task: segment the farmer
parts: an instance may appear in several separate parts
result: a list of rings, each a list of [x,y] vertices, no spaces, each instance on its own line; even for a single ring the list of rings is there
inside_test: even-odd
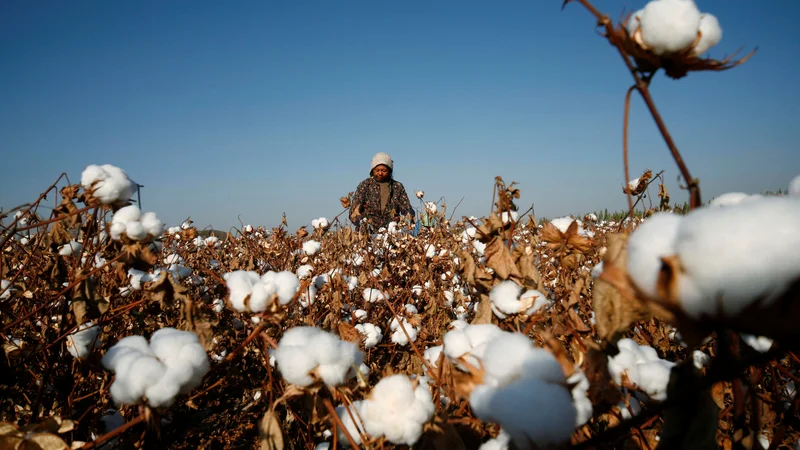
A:
[[[393,179],[393,161],[388,153],[380,152],[373,157],[371,162],[370,177],[360,182],[353,196],[350,211],[350,220],[355,224],[356,230],[362,230],[373,233],[382,227],[386,227],[392,221],[398,222],[403,217],[414,219],[414,212],[403,184]]]

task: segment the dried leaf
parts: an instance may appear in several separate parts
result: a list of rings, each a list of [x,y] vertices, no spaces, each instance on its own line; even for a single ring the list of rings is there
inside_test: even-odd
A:
[[[151,301],[157,301],[164,305],[176,301],[184,301],[188,300],[185,294],[188,290],[188,288],[176,282],[172,274],[167,271],[162,271],[157,279],[151,282],[145,283],[145,291],[149,293]]]
[[[148,245],[140,242],[131,243],[123,245],[121,250],[122,254],[119,261],[138,270],[148,271],[158,262],[158,258],[152,251]]]
[[[496,274],[500,279],[505,280],[512,276],[519,278],[522,276],[516,266],[509,250],[505,243],[500,236],[495,236],[486,246],[485,253],[487,266],[494,270]]]
[[[553,225],[550,221],[544,223],[542,228],[540,231],[540,236],[543,241],[549,243],[556,243],[561,244],[563,235],[561,232],[555,225]]]
[[[38,433],[26,438],[18,448],[18,450],[69,450],[69,446],[57,435],[50,433]]]
[[[472,324],[488,324],[492,323],[492,319],[493,315],[491,308],[491,302],[487,295],[481,293],[481,299],[479,305],[478,305],[476,314],[471,323]]]
[[[305,238],[309,234],[306,228],[306,225],[303,225],[298,229],[296,233],[297,237],[301,239]]]
[[[276,413],[270,410],[266,412],[258,424],[260,448],[262,450],[282,450],[284,447],[284,442],[282,433]]]
[[[348,323],[344,322],[339,322],[337,326],[339,335],[342,340],[351,342],[359,344],[363,341],[363,337],[361,333],[352,325]]]

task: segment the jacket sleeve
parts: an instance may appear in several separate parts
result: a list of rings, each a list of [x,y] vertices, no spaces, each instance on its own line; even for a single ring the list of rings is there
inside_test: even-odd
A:
[[[409,198],[402,183],[397,182],[397,197],[398,198],[397,213],[402,216],[403,215],[410,215],[413,219],[415,216],[415,212],[412,206],[411,206]]]
[[[349,217],[352,223],[356,224],[360,221],[363,216],[363,205],[365,201],[366,189],[366,185],[365,181],[361,181],[358,185],[354,194],[351,200],[350,210]]]

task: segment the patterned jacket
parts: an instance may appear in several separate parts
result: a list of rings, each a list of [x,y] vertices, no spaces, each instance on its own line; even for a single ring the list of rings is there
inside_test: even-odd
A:
[[[409,198],[402,183],[393,179],[390,180],[390,195],[385,210],[380,212],[380,185],[372,176],[360,182],[352,198],[350,213],[350,218],[358,230],[371,221],[371,227],[366,228],[371,232],[387,225],[392,221],[398,221],[400,217],[407,214],[414,218],[414,211],[410,203]]]

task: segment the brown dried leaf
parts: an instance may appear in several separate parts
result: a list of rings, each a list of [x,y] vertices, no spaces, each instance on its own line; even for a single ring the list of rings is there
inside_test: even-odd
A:
[[[132,267],[138,270],[148,271],[158,262],[158,258],[152,251],[148,245],[140,242],[135,242],[133,243],[123,245],[121,251],[123,254],[119,261]]]
[[[306,228],[308,227],[305,224],[298,229],[296,233],[297,237],[301,239],[305,238],[309,234]]]
[[[516,281],[525,289],[535,289],[541,292],[543,291],[544,287],[540,273],[534,264],[535,256],[532,254],[523,254],[518,257],[516,263],[520,276]]]
[[[352,342],[358,344],[363,343],[363,337],[361,333],[352,325],[348,323],[344,322],[339,322],[337,326],[339,335],[342,340]]]
[[[69,450],[69,446],[57,435],[50,433],[37,433],[25,439],[22,444],[18,448],[18,450]]]
[[[282,450],[284,447],[284,442],[282,433],[276,412],[270,410],[266,412],[258,424],[260,448],[262,450]]]
[[[0,436],[21,436],[25,434],[17,428],[14,424],[6,422],[0,422]]]
[[[156,280],[146,283],[144,289],[149,295],[151,301],[157,301],[164,305],[168,302],[181,301],[185,302],[189,299],[185,294],[188,290],[188,288],[177,282],[169,271],[162,271]]]
[[[477,227],[476,238],[481,242],[488,242],[496,236],[498,231],[503,229],[505,225],[500,217],[493,212],[488,218],[484,218],[481,225]]]
[[[505,280],[512,276],[520,279],[521,275],[508,248],[503,240],[500,236],[495,236],[486,246],[484,253],[486,257],[486,265],[495,271],[496,274],[500,279]]]
[[[488,324],[492,323],[493,313],[491,309],[491,302],[489,298],[486,294],[481,294],[481,299],[479,305],[478,305],[476,314],[471,323],[472,324]]]
[[[544,223],[542,228],[540,231],[540,236],[542,241],[553,244],[560,244],[564,236],[558,228],[549,221]]]

